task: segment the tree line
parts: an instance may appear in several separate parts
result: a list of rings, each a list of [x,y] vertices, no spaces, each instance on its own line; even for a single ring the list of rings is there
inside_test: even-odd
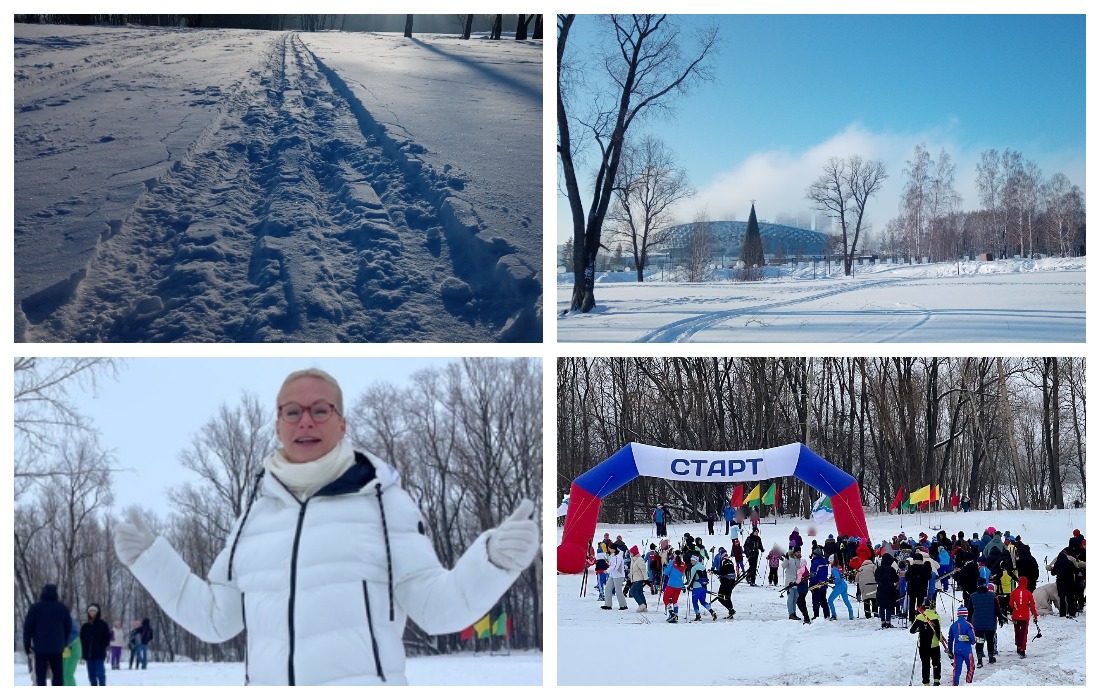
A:
[[[245,650],[244,633],[221,645],[201,642],[166,616],[118,560],[113,550],[113,530],[121,515],[114,510],[113,483],[118,471],[109,447],[100,444],[92,422],[75,409],[70,395],[110,380],[126,369],[119,362],[101,358],[16,358],[15,363],[14,575],[16,644],[21,644],[21,621],[46,582],[57,583],[60,596],[75,612],[97,602],[108,619],[130,620],[150,617],[159,634],[151,652],[156,660],[242,661]],[[347,402],[348,436],[393,465],[402,473],[402,483],[421,509],[427,531],[444,566],[450,569],[479,533],[500,523],[525,496],[542,503],[542,380],[539,360],[476,358],[418,372],[405,384],[378,383]],[[169,512],[142,512],[153,530],[167,538],[196,574],[203,577],[225,545],[232,526],[243,511],[276,444],[273,409],[247,394],[218,408],[177,459],[198,479],[171,490]],[[542,564],[538,557],[494,609],[513,618],[512,648],[542,648]],[[458,634],[430,637],[410,622],[405,639],[409,655],[445,653],[463,648]]]
[[[321,31],[329,30],[350,31],[400,31],[403,26],[405,36],[412,37],[415,15],[361,15],[327,14],[276,15],[268,14],[242,15],[222,14],[15,14],[16,23],[84,25],[132,25],[154,27],[233,28],[241,29]],[[421,15],[422,24],[427,20],[430,32],[444,31],[461,35],[463,39],[469,39],[474,28],[488,33],[490,39],[501,39],[503,27],[515,17],[515,40],[541,40],[543,36],[542,14],[497,15]]]
[[[867,512],[885,511],[900,486],[911,491],[928,484],[941,486],[943,494],[969,495],[975,509],[1060,508],[1085,498],[1085,362],[1084,358],[856,357],[829,358],[567,357],[557,360],[557,408],[558,494],[568,493],[572,481],[631,441],[671,448],[713,451],[763,449],[799,441],[858,480]],[[630,523],[646,522],[658,502],[680,520],[699,520],[711,509],[721,512],[733,485],[635,479],[603,500],[606,521]],[[781,514],[808,517],[811,504],[821,494],[792,477],[781,479]]]

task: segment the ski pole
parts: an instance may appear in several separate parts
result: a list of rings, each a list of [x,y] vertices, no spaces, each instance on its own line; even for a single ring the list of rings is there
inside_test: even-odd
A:
[[[919,648],[919,638],[918,641],[918,646],[914,647],[914,656],[910,679],[909,686],[913,686],[913,681],[915,674],[915,670],[916,664]]]
[[[1042,637],[1042,633],[1040,628],[1038,624],[1037,618],[1033,621],[1035,621],[1036,631],[1037,629],[1037,634],[1033,641],[1038,639]]]

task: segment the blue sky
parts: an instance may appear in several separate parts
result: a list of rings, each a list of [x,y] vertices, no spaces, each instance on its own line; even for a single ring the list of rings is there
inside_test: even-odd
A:
[[[676,211],[686,221],[705,208],[711,218],[747,217],[750,199],[755,199],[759,217],[770,220],[779,214],[808,214],[804,192],[828,157],[857,153],[886,161],[890,179],[869,210],[877,230],[896,214],[905,163],[922,141],[935,159],[945,147],[957,166],[956,184],[966,208],[978,208],[973,172],[981,150],[1012,148],[1040,165],[1045,178],[1060,171],[1085,190],[1085,24],[1084,15],[690,15],[677,18],[687,38],[693,26],[717,22],[723,47],[713,66],[717,78],[679,101],[672,118],[640,124],[634,135],[651,132],[673,147],[699,194]],[[570,43],[577,48],[609,33],[594,16],[582,16]],[[572,223],[559,195],[558,241],[569,237]]]
[[[126,358],[115,379],[103,379],[95,393],[79,389],[70,394],[82,414],[92,417],[99,434],[100,445],[113,451],[119,473],[114,476],[117,511],[136,503],[163,513],[168,509],[167,488],[193,480],[195,475],[181,466],[179,456],[208,421],[216,416],[221,405],[238,406],[245,390],[258,397],[262,404],[271,406],[273,428],[276,395],[283,380],[291,371],[316,366],[332,374],[342,386],[346,409],[351,407],[365,388],[385,381],[403,387],[418,370],[449,365],[455,358]]]

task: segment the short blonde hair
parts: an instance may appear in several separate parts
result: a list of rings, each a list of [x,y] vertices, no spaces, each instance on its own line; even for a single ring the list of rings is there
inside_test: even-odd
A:
[[[343,398],[342,391],[336,379],[326,372],[318,368],[308,368],[290,373],[284,380],[277,395],[277,401],[289,384],[296,380],[303,378],[316,378],[325,381],[334,389],[336,398],[336,406],[340,415],[344,416]]]

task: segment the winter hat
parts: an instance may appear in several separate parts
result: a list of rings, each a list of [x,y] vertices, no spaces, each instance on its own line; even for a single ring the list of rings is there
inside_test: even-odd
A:
[[[1078,529],[1074,529],[1073,534],[1074,537],[1080,537],[1081,535],[1081,531]]]
[[[604,533],[603,538],[606,539],[610,539],[610,537],[609,533]]]
[[[629,550],[631,554],[631,555],[636,556],[639,554],[639,549],[637,545],[633,545]]]
[[[987,534],[993,535],[996,531],[996,530],[993,526],[989,526],[986,530]]]
[[[985,586],[988,582],[986,578],[984,577],[979,577],[978,580],[978,586],[981,587]]]
[[[995,592],[995,585],[992,583],[987,583],[986,586],[987,590],[991,592]]]
[[[692,554],[691,557],[691,561],[694,562],[699,562],[700,558],[698,554]]]
[[[965,606],[960,606],[957,611],[957,617],[961,618],[963,617],[967,617],[969,613]]]

